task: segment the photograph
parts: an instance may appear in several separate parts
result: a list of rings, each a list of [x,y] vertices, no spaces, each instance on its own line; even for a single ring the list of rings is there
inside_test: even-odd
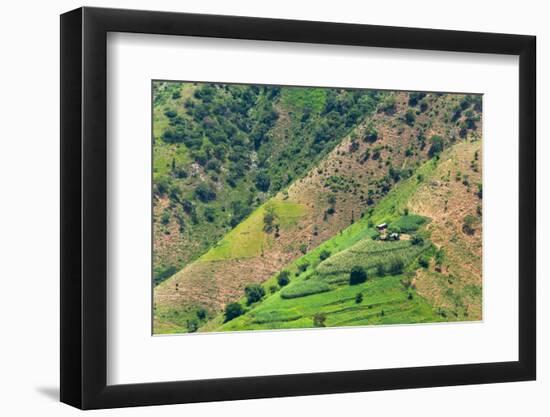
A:
[[[482,94],[242,84],[162,80],[152,80],[152,92],[153,334],[165,334],[480,321],[482,317]]]

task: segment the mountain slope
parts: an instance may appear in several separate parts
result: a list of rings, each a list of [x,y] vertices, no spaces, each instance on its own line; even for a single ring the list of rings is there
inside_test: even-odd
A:
[[[374,110],[377,92],[334,89],[284,88],[273,86],[255,86],[158,81],[153,83],[154,231],[154,279],[156,285],[200,256],[226,233],[272,196],[309,170],[333,148],[337,140]]]
[[[313,327],[317,325],[328,326],[387,324],[481,319],[481,218],[475,211],[480,199],[477,189],[456,180],[456,173],[475,181],[480,173],[473,162],[480,151],[481,143],[477,140],[457,144],[443,153],[440,160],[428,161],[416,171],[415,176],[397,185],[373,210],[370,218],[364,218],[307,254],[285,267],[292,275],[289,285],[274,291],[263,300],[248,307],[244,315],[224,323],[224,316],[220,315],[202,327],[201,331],[227,331]],[[426,223],[419,222],[407,231],[423,237],[423,241],[415,243],[408,239],[395,242],[383,242],[372,240],[379,234],[371,227],[371,223],[388,222],[392,229],[410,227],[414,216],[403,212],[433,215]],[[364,267],[369,278],[366,282],[355,285],[349,285],[350,269],[357,265]],[[464,218],[469,215],[477,218],[473,230],[464,231]],[[263,284],[267,288],[273,288],[277,281],[276,275]],[[403,267],[392,269],[392,263],[399,258]],[[448,180],[449,171],[455,176]],[[306,270],[299,267],[307,264]]]
[[[376,221],[391,212],[391,216],[398,218],[397,207],[402,204],[398,197],[392,200],[389,207],[384,207],[384,200],[377,204],[395,185],[404,181],[409,183],[413,174],[424,161],[439,154],[442,149],[463,140],[462,136],[478,137],[479,122],[473,122],[464,133],[463,128],[465,117],[475,117],[478,111],[472,110],[472,114],[455,117],[456,109],[465,100],[473,108],[474,102],[465,96],[428,94],[415,101],[415,93],[384,93],[377,114],[362,122],[339,142],[331,152],[304,176],[263,204],[201,257],[155,288],[155,333],[192,330],[220,311],[226,303],[239,299],[245,286],[253,282],[262,283],[282,268],[355,222]],[[196,315],[200,316],[200,323],[196,323]]]

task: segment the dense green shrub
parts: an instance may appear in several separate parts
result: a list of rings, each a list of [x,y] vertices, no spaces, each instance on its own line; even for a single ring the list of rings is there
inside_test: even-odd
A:
[[[204,211],[204,215],[205,219],[209,222],[214,222],[216,218],[216,212],[215,208],[211,207],[206,207]]]
[[[298,265],[298,271],[301,273],[306,271],[309,266],[309,262],[306,260],[304,261]]]
[[[380,110],[386,114],[389,115],[393,115],[396,109],[396,100],[394,95],[392,94],[388,94],[382,101],[380,105]]]
[[[456,106],[453,110],[453,115],[452,113],[451,121],[454,122],[458,121],[462,115],[462,109],[460,106]]]
[[[199,307],[196,312],[197,318],[200,320],[205,320],[207,316],[207,310],[201,307]]]
[[[272,232],[273,228],[275,225],[276,218],[276,214],[273,206],[268,204],[265,210],[265,212],[263,218],[264,227],[263,228],[265,232],[270,233]]]
[[[229,321],[244,314],[244,310],[241,304],[236,302],[233,302],[226,305],[224,313],[225,317],[225,322]]]
[[[212,187],[208,184],[203,182],[196,187],[195,191],[195,195],[201,202],[206,203],[208,202],[216,199],[216,193]]]
[[[325,260],[329,258],[331,254],[331,252],[325,249],[324,249],[320,252],[319,257],[321,261]]]
[[[408,102],[409,106],[414,107],[419,103],[419,101],[423,99],[426,95],[426,93],[420,92],[410,92]]]
[[[414,126],[416,119],[416,117],[413,111],[409,109],[406,113],[405,116],[405,120],[406,124],[410,126]]]
[[[247,301],[248,304],[251,304],[260,300],[265,296],[265,291],[263,287],[259,284],[250,284],[245,287],[245,294]]]
[[[417,235],[413,235],[411,239],[412,244],[415,245],[420,245],[424,243],[424,239],[421,236]]]
[[[431,137],[431,145],[428,151],[428,155],[431,157],[438,155],[442,152],[444,147],[443,140],[440,136],[435,135]]]
[[[284,270],[280,272],[277,278],[277,282],[280,287],[283,287],[287,285],[290,281],[290,272],[286,270]]]
[[[205,165],[205,169],[207,170],[214,171],[218,173],[222,172],[221,171],[221,163],[219,160],[215,159],[210,159]]]
[[[268,174],[262,171],[258,173],[256,177],[255,184],[257,189],[263,192],[267,192],[270,188],[271,182],[270,178]]]
[[[350,272],[349,283],[351,285],[356,285],[365,282],[367,279],[367,274],[364,268],[360,266],[353,266]]]
[[[187,320],[186,324],[187,330],[190,333],[196,332],[198,330],[199,326],[199,322],[197,319],[193,318],[194,319]]]
[[[313,323],[315,327],[325,327],[326,317],[327,316],[323,313],[316,313],[313,318]]]
[[[475,232],[475,224],[477,223],[477,219],[476,217],[471,215],[468,215],[464,217],[462,230],[463,230],[463,232],[469,235],[473,235]]]
[[[374,125],[370,124],[369,124],[365,130],[364,139],[366,142],[371,143],[375,142],[378,138],[378,133]]]

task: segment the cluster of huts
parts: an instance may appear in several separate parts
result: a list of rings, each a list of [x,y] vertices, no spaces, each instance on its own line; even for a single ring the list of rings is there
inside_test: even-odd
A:
[[[400,240],[400,234],[398,233],[389,231],[387,223],[382,223],[376,226],[377,230],[380,234],[378,238],[379,240],[384,241],[395,241]]]

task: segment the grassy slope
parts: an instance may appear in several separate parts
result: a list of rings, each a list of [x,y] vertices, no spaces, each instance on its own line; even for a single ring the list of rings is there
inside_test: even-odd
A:
[[[327,249],[334,253],[349,247],[366,236],[372,235],[373,230],[365,226],[368,217],[358,218],[366,212],[369,206],[364,202],[367,191],[374,190],[374,209],[370,218],[373,223],[396,221],[413,194],[425,180],[419,180],[416,174],[420,174],[420,178],[428,178],[436,167],[431,161],[416,169],[414,176],[401,182],[387,197],[376,203],[384,194],[380,189],[381,179],[390,165],[400,169],[415,168],[420,161],[427,158],[427,149],[417,143],[418,130],[422,129],[426,134],[452,135],[454,127],[434,116],[434,111],[443,115],[460,98],[454,97],[430,97],[430,111],[417,117],[417,126],[409,127],[400,120],[407,109],[407,95],[397,95],[397,111],[394,115],[378,114],[369,122],[375,124],[380,133],[379,138],[374,144],[360,142],[359,149],[352,152],[349,147],[354,137],[362,135],[367,123],[361,125],[338,145],[318,167],[292,185],[286,193],[280,193],[274,201],[286,201],[300,208],[302,216],[277,239],[264,235],[260,229],[263,208],[258,209],[242,224],[200,259],[158,287],[155,292],[155,333],[185,331],[185,322],[194,315],[193,306],[209,306],[211,314],[215,314],[226,302],[238,299],[245,285],[253,281],[262,282],[267,290],[275,284],[274,273],[290,263],[290,270],[296,271],[299,263],[291,262],[302,254],[297,250],[300,243],[305,244],[310,252],[298,262],[308,262],[313,267],[317,263],[320,250]],[[326,195],[332,192],[336,197],[336,213],[323,220],[327,208]],[[229,250],[229,243],[243,243],[251,233],[257,233],[256,243],[241,249],[237,248]],[[361,156],[365,151],[376,147],[380,148],[380,159],[364,161]],[[219,316],[205,326],[204,330],[216,328],[220,323]],[[329,180],[336,175],[341,179],[337,189]],[[392,320],[391,315],[384,314],[379,320]],[[414,303],[421,303],[422,297],[413,297]],[[404,151],[413,148],[413,154],[406,156]],[[350,220],[355,221],[349,228]]]
[[[267,207],[272,207],[281,227],[283,231],[286,229],[295,225],[304,214],[305,210],[304,206],[293,202],[281,200],[274,198],[257,209],[244,221],[227,234],[211,249],[202,256],[198,261],[203,262],[220,260],[237,259],[256,257],[261,255],[263,249],[269,247],[273,243],[270,235],[265,233],[264,228],[264,217]]]

